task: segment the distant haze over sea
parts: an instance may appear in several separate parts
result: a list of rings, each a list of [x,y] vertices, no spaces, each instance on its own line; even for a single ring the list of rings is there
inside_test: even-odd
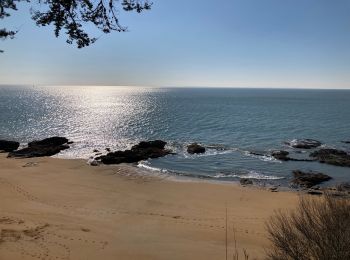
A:
[[[71,148],[61,153],[58,157],[67,158],[82,158],[89,159],[95,148],[104,153],[107,147],[113,150],[129,148],[141,140],[149,140],[160,139],[168,142],[168,147],[177,153],[163,158],[141,162],[138,166],[156,173],[201,177],[218,180],[237,180],[243,177],[285,182],[290,179],[292,171],[297,169],[321,171],[334,177],[333,182],[350,181],[350,169],[311,162],[280,162],[268,156],[253,155],[248,152],[264,152],[276,149],[290,151],[293,156],[301,157],[307,155],[309,151],[301,150],[297,151],[283,143],[293,139],[312,138],[322,142],[324,147],[333,147],[350,151],[350,145],[341,142],[350,139],[350,90],[263,89],[197,88],[110,87],[40,87],[0,86],[0,139],[10,139],[17,140],[24,144],[32,140],[58,135],[67,137],[74,142]],[[202,155],[191,155],[186,152],[186,145],[195,141],[207,147],[207,152]]]

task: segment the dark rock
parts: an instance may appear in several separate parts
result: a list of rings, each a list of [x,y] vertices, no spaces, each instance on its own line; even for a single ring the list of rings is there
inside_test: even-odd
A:
[[[309,188],[313,186],[329,180],[332,179],[331,177],[325,174],[316,172],[304,172],[297,170],[295,171],[293,171],[294,178],[292,181],[293,183],[298,185],[302,187]]]
[[[69,147],[68,143],[68,139],[63,137],[50,137],[52,138],[47,138],[39,141],[35,141],[28,143],[28,147],[15,151],[10,152],[8,156],[8,157],[23,158],[40,157],[47,156],[51,156],[56,154],[63,150],[68,149]]]
[[[253,183],[254,182],[250,179],[245,178],[241,179],[240,180],[240,184],[243,185],[252,185]]]
[[[94,149],[93,151],[94,153],[98,153],[100,151],[98,149]]]
[[[271,156],[278,160],[285,161],[315,161],[312,159],[300,159],[292,158],[288,156],[289,154],[289,152],[285,151],[281,150],[283,151],[275,151],[271,152]]]
[[[341,141],[341,142],[346,144],[350,144],[350,141]]]
[[[109,148],[104,149],[108,152],[110,152],[112,150]]]
[[[18,149],[18,148],[20,144],[19,142],[14,141],[0,140],[0,151],[9,152],[11,152],[17,149]]]
[[[38,141],[33,141],[29,143],[28,142],[28,147],[40,146],[47,147],[51,147],[63,145],[68,143],[69,140],[67,138],[63,137],[51,137]]]
[[[317,159],[320,163],[324,163],[333,165],[346,167],[350,167],[350,155],[346,152],[341,150],[333,149],[321,149],[319,150],[314,152],[310,154],[310,157]]]
[[[92,166],[99,166],[100,163],[98,161],[94,160],[92,160],[92,161],[88,163]]]
[[[193,144],[188,145],[187,150],[188,153],[193,154],[205,153],[205,147],[202,146],[196,143],[191,143]]]
[[[151,148],[164,149],[164,148],[167,143],[164,141],[160,140],[157,140],[153,141],[141,141],[138,145],[134,145],[131,149],[131,150],[140,149],[146,149]]]
[[[68,146],[69,144],[73,144],[75,142],[71,141],[69,141],[67,142]]]
[[[289,142],[286,142],[286,144],[294,148],[309,149],[316,148],[322,145],[322,143],[316,140],[310,139],[295,139]]]
[[[132,163],[151,158],[157,158],[162,157],[166,155],[171,154],[171,151],[165,149],[166,142],[160,140],[151,141],[147,142],[143,141],[138,144],[133,146],[131,150],[119,151],[111,152],[106,155],[101,156],[96,158],[96,160],[100,160],[103,164],[108,164]]]
[[[278,187],[271,187],[268,189],[272,192],[278,192]]]
[[[291,158],[288,157],[289,153],[290,152],[284,151],[275,151],[271,152],[271,157],[272,155],[275,159],[283,161],[289,161]]]

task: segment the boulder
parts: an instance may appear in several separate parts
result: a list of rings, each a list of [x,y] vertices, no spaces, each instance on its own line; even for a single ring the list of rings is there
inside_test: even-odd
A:
[[[328,164],[333,165],[346,167],[350,167],[350,155],[346,152],[341,150],[333,149],[321,149],[319,150],[314,152],[310,154],[310,157],[317,159],[319,162]]]
[[[346,144],[350,144],[350,141],[341,141],[341,142]]]
[[[286,142],[286,144],[294,148],[309,149],[316,148],[322,145],[322,143],[316,140],[312,139],[295,139],[289,142]]]
[[[46,156],[51,156],[56,154],[63,150],[68,149],[69,147],[68,143],[68,139],[63,137],[51,137],[39,141],[35,141],[28,143],[28,147],[15,151],[10,152],[8,156],[8,157],[23,158],[41,157]]]
[[[271,156],[278,160],[285,161],[289,161],[291,158],[288,157],[289,153],[290,152],[284,151],[272,151],[271,154]]]
[[[333,178],[325,174],[317,172],[303,172],[299,170],[295,170],[297,171],[293,171],[293,173],[294,177],[292,181],[293,183],[305,188],[310,188],[313,186],[329,180]]]
[[[153,141],[143,141],[138,144],[133,146],[130,150],[110,152],[106,155],[100,156],[95,159],[100,161],[104,164],[113,164],[128,163],[132,163],[151,158],[157,158],[162,157],[166,155],[171,154],[170,150],[165,149],[166,142],[159,140]]]
[[[18,149],[18,148],[20,144],[19,142],[14,141],[0,140],[0,151],[9,152],[11,152],[17,149]]]
[[[196,143],[191,143],[193,144],[188,145],[187,150],[188,153],[193,154],[205,153],[205,147],[202,146]]]
[[[241,179],[240,180],[240,184],[243,185],[252,185],[253,183],[254,182],[250,179],[245,178]]]

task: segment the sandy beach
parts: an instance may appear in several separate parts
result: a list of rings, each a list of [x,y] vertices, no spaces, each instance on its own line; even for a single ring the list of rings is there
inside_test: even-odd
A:
[[[234,238],[236,238],[239,254],[243,257],[242,249],[246,249],[251,259],[263,259],[265,249],[268,245],[264,223],[275,210],[295,207],[298,197],[297,193],[287,192],[274,193],[266,190],[242,187],[236,184],[220,184],[203,182],[177,181],[152,176],[148,174],[140,174],[138,169],[128,165],[91,167],[83,160],[68,160],[51,158],[7,159],[5,154],[0,154],[0,228],[1,232],[0,243],[0,260],[25,259],[114,259],[226,259],[226,228],[227,226],[228,255],[230,260],[234,251]],[[228,216],[226,226],[226,207]]]

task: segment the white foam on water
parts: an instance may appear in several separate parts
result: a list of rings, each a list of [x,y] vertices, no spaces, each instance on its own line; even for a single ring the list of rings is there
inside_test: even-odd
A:
[[[183,152],[183,156],[186,158],[191,158],[204,157],[213,156],[229,154],[234,152],[238,150],[239,149],[233,148],[232,148],[225,150],[207,149],[206,149],[205,153],[199,154],[190,154],[185,151]]]
[[[280,177],[271,175],[266,175],[252,170],[245,174],[226,174],[220,173],[213,176],[213,178],[218,178],[216,179],[223,178],[232,178],[249,179],[268,180],[275,180],[284,179],[284,177]]]
[[[282,163],[282,161],[278,160],[272,156],[266,155],[260,155],[252,154],[248,151],[244,151],[243,154],[246,156],[258,159],[262,161],[269,162],[278,163]]]
[[[138,163],[137,166],[139,168],[141,168],[155,172],[166,173],[168,172],[168,170],[160,168],[149,166],[151,165],[148,165],[146,161],[142,161]]]

